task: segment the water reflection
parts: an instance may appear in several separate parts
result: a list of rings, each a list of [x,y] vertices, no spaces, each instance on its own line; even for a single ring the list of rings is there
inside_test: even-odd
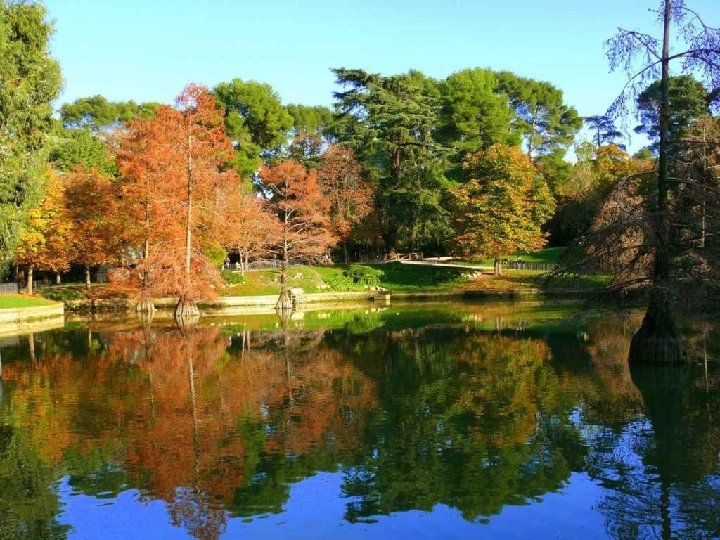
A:
[[[74,493],[117,502],[121,493],[134,491],[139,501],[164,503],[169,523],[196,538],[219,538],[235,518],[250,519],[284,512],[294,486],[320,472],[338,473],[344,523],[368,524],[412,510],[432,512],[441,504],[457,510],[462,518],[490,528],[509,505],[541,504],[548,492],[563,494],[581,474],[599,486],[585,512],[601,512],[609,537],[719,536],[720,377],[713,363],[670,368],[628,368],[625,360],[637,317],[630,315],[593,322],[582,336],[543,309],[517,313],[517,307],[454,306],[450,309],[336,312],[254,330],[251,318],[217,326],[102,325],[40,333],[4,343],[0,420],[0,538],[58,538],[82,523],[62,520],[74,499],[58,499],[61,479]],[[696,332],[696,350],[714,350],[713,327]],[[309,504],[308,512],[323,512]]]

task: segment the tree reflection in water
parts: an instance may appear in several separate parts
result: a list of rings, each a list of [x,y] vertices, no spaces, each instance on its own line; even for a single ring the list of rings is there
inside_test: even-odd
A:
[[[3,349],[3,392],[0,401],[0,512],[7,517],[0,526],[0,537],[61,537],[67,530],[56,517],[60,509],[54,485],[64,475],[74,492],[111,499],[127,489],[137,489],[141,500],[164,500],[172,523],[198,538],[219,538],[232,517],[250,518],[283,511],[292,485],[321,471],[340,471],[347,521],[372,522],[380,516],[410,510],[431,510],[439,503],[457,509],[465,519],[486,522],[509,504],[528,504],[566,485],[573,472],[588,474],[605,488],[598,509],[604,514],[609,536],[718,537],[720,421],[717,369],[703,367],[640,367],[630,372],[625,361],[636,318],[605,319],[589,326],[590,342],[580,345],[573,333],[535,334],[509,317],[485,330],[463,323],[457,314],[386,328],[382,317],[370,312],[368,322],[355,315],[346,329],[306,331],[280,324],[274,333],[198,325],[181,330],[160,325],[99,327],[89,331],[67,331],[36,334],[31,343],[23,337],[19,346]],[[707,328],[697,336],[713,335]]]

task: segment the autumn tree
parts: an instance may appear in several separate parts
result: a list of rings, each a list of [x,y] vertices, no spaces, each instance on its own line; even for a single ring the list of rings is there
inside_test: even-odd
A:
[[[685,74],[692,74],[702,77],[713,89],[720,88],[720,68],[717,61],[717,52],[720,48],[720,30],[708,26],[698,13],[687,7],[683,0],[664,0],[658,13],[662,26],[662,38],[634,30],[620,28],[617,34],[607,41],[608,55],[611,69],[621,68],[628,74],[628,82],[610,109],[616,113],[626,112],[628,104],[650,83],[660,79],[660,93],[658,111],[658,155],[656,195],[652,211],[653,241],[654,245],[652,285],[648,310],[631,348],[631,359],[641,361],[680,361],[682,357],[682,343],[679,330],[673,314],[673,294],[675,289],[671,282],[672,261],[670,236],[671,232],[670,199],[671,137],[670,62],[679,61]],[[676,39],[680,44],[679,51],[671,53],[672,25],[677,25]]]
[[[474,256],[489,256],[494,258],[494,275],[501,275],[500,259],[504,255],[518,251],[529,251],[541,248],[546,243],[546,237],[541,228],[553,213],[554,201],[545,181],[538,174],[530,159],[518,148],[495,144],[487,150],[470,155],[465,163],[471,180],[453,191],[454,207],[453,219],[456,233],[456,241],[460,252]]]
[[[217,236],[219,215],[217,201],[219,190],[228,193],[240,187],[239,176],[227,167],[232,154],[232,146],[224,130],[222,112],[216,108],[213,96],[201,86],[190,85],[176,98],[176,107],[159,107],[155,119],[139,121],[131,127],[132,134],[120,159],[120,167],[127,179],[126,193],[137,201],[145,255],[143,263],[152,274],[148,279],[156,292],[177,297],[176,316],[183,317],[197,312],[196,299],[212,294],[211,285],[219,280],[218,268],[214,268],[205,252],[220,242]],[[150,245],[159,237],[162,241],[161,249],[150,250]]]
[[[87,171],[81,168],[76,168],[66,176],[65,199],[65,209],[72,233],[70,240],[71,252],[71,261],[85,267],[85,283],[88,288],[91,280],[90,271],[91,267],[119,261],[122,251],[120,228],[121,224],[118,220],[117,205],[118,201],[116,187],[108,177],[102,175],[96,170]]]
[[[243,274],[248,267],[250,257],[260,256],[271,251],[272,247],[280,233],[280,225],[276,217],[268,207],[267,201],[246,190],[237,190],[222,202],[228,210],[222,234],[223,245],[227,251],[236,250],[238,254],[240,270]]]
[[[260,176],[263,187],[270,194],[269,205],[280,220],[280,235],[277,247],[282,257],[281,280],[281,289],[277,307],[284,310],[290,309],[292,305],[286,278],[288,262],[294,258],[318,258],[326,253],[337,241],[330,229],[330,223],[327,215],[330,208],[330,201],[323,193],[315,170],[308,171],[299,163],[293,160],[285,160],[275,165],[261,167]]]
[[[361,222],[373,209],[374,190],[364,177],[361,167],[350,148],[334,145],[329,148],[323,155],[322,163],[318,171],[318,179],[323,193],[329,202],[329,209],[330,229],[333,235],[342,242],[346,264],[349,258],[348,254],[347,243],[355,225]]]
[[[66,216],[64,196],[64,187],[61,179],[56,174],[51,174],[49,183],[42,204],[30,213],[27,226],[21,234],[19,244],[15,252],[15,264],[27,267],[27,294],[33,294],[33,273],[35,269],[55,272],[59,283],[60,273],[69,268],[70,256],[69,243],[71,236],[70,224]]]

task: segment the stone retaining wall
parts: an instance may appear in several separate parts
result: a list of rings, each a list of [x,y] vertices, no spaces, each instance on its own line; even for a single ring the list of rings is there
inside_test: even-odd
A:
[[[49,323],[51,327],[60,326],[64,323],[64,308],[63,304],[59,303],[55,305],[6,309],[0,309],[0,335],[11,335],[24,332],[44,330],[48,328]]]

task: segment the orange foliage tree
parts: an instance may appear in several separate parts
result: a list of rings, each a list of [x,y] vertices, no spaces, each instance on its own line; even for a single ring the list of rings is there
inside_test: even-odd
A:
[[[353,230],[354,226],[361,222],[373,209],[374,188],[363,177],[361,167],[351,149],[343,146],[334,145],[329,147],[323,155],[323,160],[318,172],[318,177],[323,193],[329,202],[330,231],[343,243],[345,262],[348,262],[347,242]]]
[[[454,207],[453,221],[458,249],[465,254],[478,257],[488,256],[494,258],[494,273],[499,276],[501,272],[500,260],[502,256],[519,251],[529,251],[541,248],[546,243],[546,235],[541,228],[554,212],[554,200],[544,179],[538,173],[532,161],[519,148],[496,144],[487,149],[469,156],[463,166],[469,171],[470,181],[452,192]]]
[[[276,216],[271,213],[265,200],[245,191],[237,191],[224,200],[227,210],[227,215],[223,235],[223,245],[228,250],[237,250],[239,258],[239,265],[241,272],[246,271],[250,256],[258,256],[268,252],[279,235],[279,224]]]
[[[69,269],[69,243],[71,230],[64,206],[64,187],[62,181],[55,174],[51,174],[42,204],[30,214],[28,224],[21,235],[19,244],[15,252],[15,264],[27,266],[27,294],[32,294],[34,269],[46,270],[56,272],[58,280],[61,272]]]
[[[90,286],[90,267],[116,262],[122,257],[122,244],[120,232],[121,223],[118,217],[118,200],[116,187],[111,179],[101,174],[96,170],[87,171],[79,167],[67,174],[65,192],[65,208],[67,217],[70,221],[72,261],[85,267],[85,285]]]
[[[272,166],[261,167],[260,176],[264,187],[270,194],[269,205],[280,220],[279,250],[282,255],[281,290],[277,308],[290,309],[292,304],[287,285],[286,275],[288,262],[291,258],[318,258],[326,254],[329,249],[337,243],[337,238],[331,231],[328,216],[330,201],[323,193],[315,170],[309,171],[297,161],[287,160]]]
[[[240,188],[240,178],[227,166],[232,154],[232,145],[225,133],[221,111],[216,108],[214,98],[205,88],[190,84],[177,98],[175,107],[159,107],[155,119],[131,122],[129,136],[122,142],[119,157],[119,168],[124,177],[126,203],[134,207],[135,241],[143,245],[140,279],[144,293],[168,294],[177,297],[176,316],[196,313],[195,299],[213,296],[212,285],[220,282],[218,269],[213,266],[206,253],[220,244],[219,233],[228,214],[223,210],[228,206],[217,204]]]

